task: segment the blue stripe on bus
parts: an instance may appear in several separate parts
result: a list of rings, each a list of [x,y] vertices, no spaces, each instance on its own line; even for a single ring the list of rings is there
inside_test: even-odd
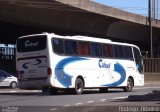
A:
[[[71,85],[71,80],[72,76],[68,74],[64,71],[65,66],[69,65],[68,64],[78,61],[87,60],[89,59],[77,57],[69,57],[71,58],[67,58],[62,60],[56,65],[55,70],[55,74],[57,79],[63,86],[68,87]],[[126,72],[124,68],[121,64],[117,62],[118,63],[114,64],[114,71],[120,74],[120,79],[118,81],[108,84],[103,85],[103,86],[114,87],[115,87],[121,84],[125,81],[126,77]]]
[[[120,74],[121,77],[120,78],[118,81],[108,84],[102,86],[115,87],[121,84],[125,81],[126,77],[126,72],[124,68],[120,63],[116,62],[116,64],[114,64],[114,71]],[[112,73],[112,75],[113,75],[113,74]]]
[[[64,71],[65,66],[69,65],[68,64],[78,61],[87,60],[89,59],[77,57],[69,57],[71,58],[67,58],[62,60],[56,65],[55,70],[55,74],[57,79],[63,86],[68,87],[71,85],[71,80],[72,76],[68,74]]]

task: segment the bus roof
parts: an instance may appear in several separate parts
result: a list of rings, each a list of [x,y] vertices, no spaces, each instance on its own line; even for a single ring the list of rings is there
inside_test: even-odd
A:
[[[88,41],[100,43],[114,44],[118,45],[131,46],[135,47],[139,49],[139,47],[133,44],[124,43],[118,42],[114,42],[108,39],[99,38],[86,36],[79,36],[81,35],[73,36],[65,36],[57,35],[53,33],[49,33],[46,32],[39,34],[26,35],[18,38],[23,38],[32,36],[45,35],[49,35],[50,38],[54,37],[59,38],[68,39],[79,40],[84,41]]]

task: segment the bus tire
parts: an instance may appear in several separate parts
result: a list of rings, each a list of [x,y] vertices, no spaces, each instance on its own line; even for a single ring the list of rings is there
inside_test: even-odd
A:
[[[133,88],[134,84],[132,79],[130,77],[127,82],[127,86],[123,88],[124,92],[131,92]]]
[[[77,78],[75,82],[75,92],[78,96],[79,95],[83,93],[84,84],[81,78]]]

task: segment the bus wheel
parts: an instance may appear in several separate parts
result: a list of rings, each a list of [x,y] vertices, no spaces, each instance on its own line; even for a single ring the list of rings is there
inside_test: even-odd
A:
[[[122,89],[126,92],[131,92],[133,88],[134,84],[133,85],[133,80],[129,78],[127,82],[127,86]]]
[[[75,84],[75,92],[78,96],[79,95],[83,93],[84,84],[82,80],[83,79],[77,78]]]

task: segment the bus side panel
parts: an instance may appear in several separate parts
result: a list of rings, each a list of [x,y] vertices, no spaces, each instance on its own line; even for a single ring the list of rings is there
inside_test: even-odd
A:
[[[53,66],[52,68],[54,72],[53,73],[53,78],[55,73],[56,82],[55,80],[55,87],[67,88],[69,87],[73,88],[75,85],[75,81],[78,76],[82,76],[84,81],[85,81],[85,87],[99,87],[104,84],[106,83],[110,83],[113,82],[109,79],[111,79],[111,75],[107,75],[110,73],[109,69],[104,68],[100,68],[99,65],[99,59],[93,58],[95,59],[90,58],[74,57],[56,56],[55,54],[54,59],[55,59],[54,61],[55,65],[51,65]]]
[[[54,59],[55,64],[53,68],[56,80],[55,83],[55,87],[65,88],[74,87],[76,78],[79,76],[82,76],[85,82],[85,87],[107,87],[126,86],[127,84],[127,77],[129,77],[129,73],[128,75],[129,70],[127,70],[127,66],[124,66],[126,63],[123,63],[123,61],[118,61],[106,59],[105,60],[96,58],[92,58],[68,57],[55,56]],[[126,62],[130,64],[134,63],[131,61]]]

